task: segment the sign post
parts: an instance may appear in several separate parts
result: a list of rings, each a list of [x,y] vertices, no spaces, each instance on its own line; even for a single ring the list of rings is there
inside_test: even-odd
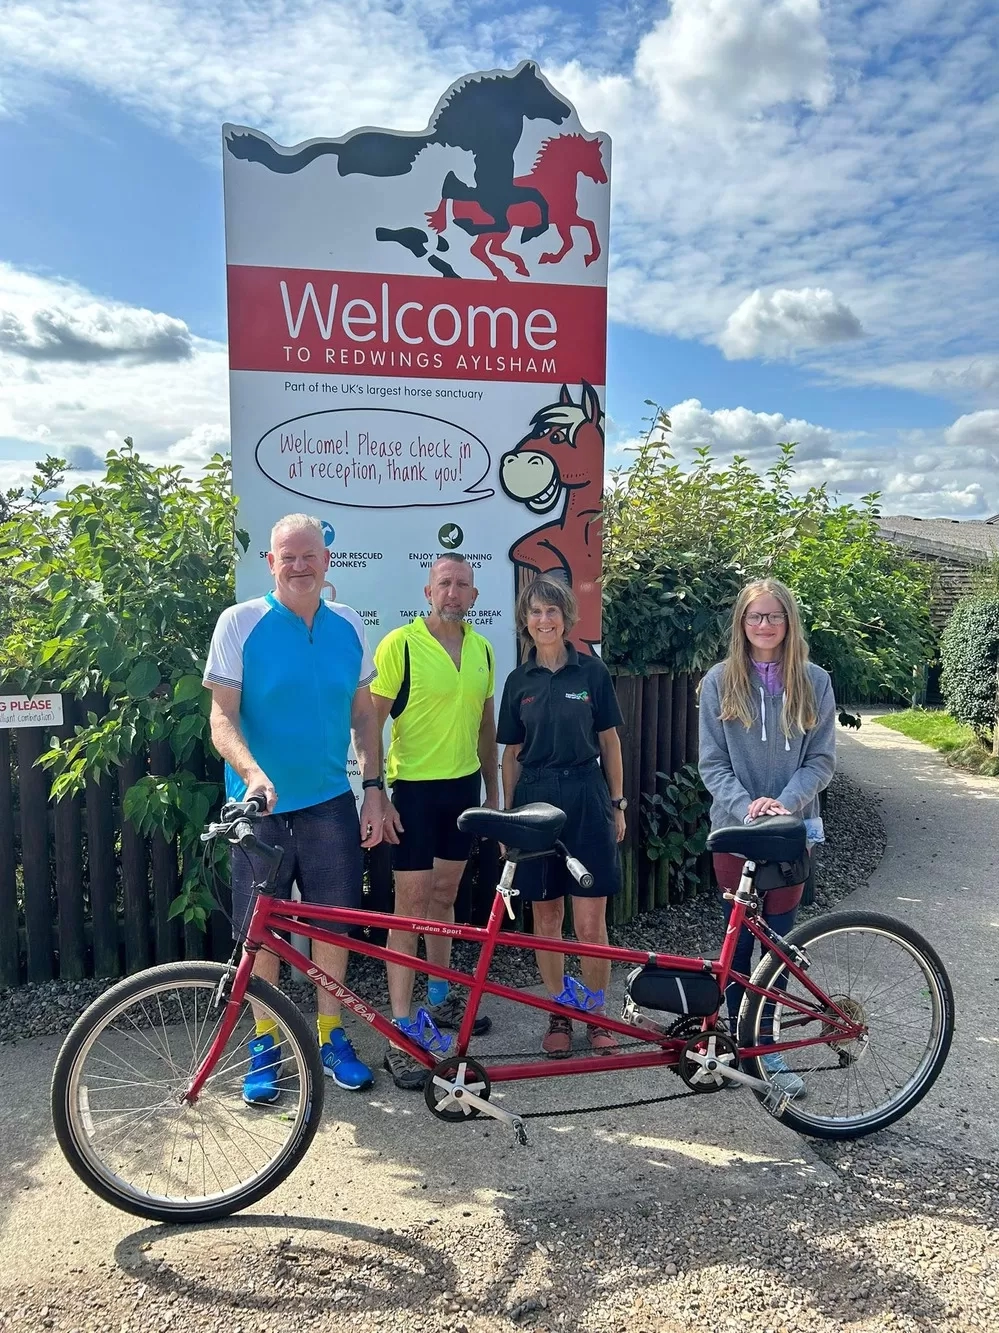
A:
[[[469,619],[494,645],[499,683],[517,661],[512,604],[521,581],[551,572],[573,584],[582,614],[572,636],[582,651],[599,651],[601,530],[610,146],[607,136],[584,131],[571,104],[551,87],[531,61],[514,70],[469,75],[449,88],[422,134],[366,129],[285,149],[254,129],[226,125],[223,142],[234,489],[251,544],[236,573],[239,597],[259,596],[270,584],[264,556],[271,526],[284,513],[304,511],[322,518],[338,598],[359,610],[372,642],[427,610],[423,592],[431,562],[445,550],[464,553],[475,570],[479,597]]]

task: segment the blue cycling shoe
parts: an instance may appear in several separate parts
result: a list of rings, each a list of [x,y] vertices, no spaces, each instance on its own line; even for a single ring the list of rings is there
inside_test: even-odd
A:
[[[342,1028],[334,1028],[330,1034],[330,1039],[320,1047],[320,1054],[325,1074],[332,1079],[339,1087],[350,1090],[362,1090],[370,1086],[374,1080],[372,1070],[358,1058],[350,1040]]]
[[[261,1105],[273,1103],[281,1096],[278,1084],[282,1059],[281,1046],[270,1033],[253,1038],[247,1045],[251,1057],[248,1071],[244,1078],[242,1092],[244,1102],[248,1105]]]

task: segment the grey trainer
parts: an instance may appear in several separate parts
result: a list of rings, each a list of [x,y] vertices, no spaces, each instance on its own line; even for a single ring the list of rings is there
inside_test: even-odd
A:
[[[464,993],[460,995],[452,989],[440,1005],[434,1006],[428,1002],[427,1010],[439,1029],[455,1031],[459,1030],[466,1006],[467,997]],[[472,1028],[472,1035],[480,1036],[491,1031],[492,1021],[487,1015],[478,1014]]]
[[[430,1072],[406,1052],[390,1044],[384,1058],[384,1067],[391,1075],[396,1086],[403,1090],[420,1091],[424,1088]]]

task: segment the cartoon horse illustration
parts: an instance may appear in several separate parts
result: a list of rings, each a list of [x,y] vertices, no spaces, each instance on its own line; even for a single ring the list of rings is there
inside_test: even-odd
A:
[[[580,404],[575,403],[567,386],[563,384],[558,402],[542,408],[533,416],[531,432],[500,460],[500,482],[505,493],[537,515],[550,514],[562,505],[561,517],[547,522],[519,539],[508,551],[519,577],[522,570],[564,578],[572,585],[579,605],[580,620],[569,636],[579,648],[593,653],[601,634],[601,507],[604,448],[601,407],[595,390],[584,380]]]
[[[575,133],[548,138],[542,145],[529,175],[514,178],[514,187],[525,189],[535,188],[548,201],[550,226],[555,230],[562,247],[556,251],[540,255],[539,263],[559,263],[573,247],[572,228],[578,226],[587,230],[591,246],[584,262],[587,267],[599,257],[601,250],[594,222],[578,216],[577,179],[581,174],[599,185],[607,183],[600,142]],[[507,275],[492,259],[501,256],[511,261],[517,274],[528,278],[529,271],[521,256],[503,248],[513,227],[522,226],[524,241],[536,233],[541,221],[541,214],[535,202],[523,202],[510,207],[506,213],[510,228],[504,233],[494,230],[478,233],[470,251],[496,278],[506,279]],[[477,203],[445,199],[426,217],[431,230],[440,235],[448,227],[448,210],[459,227],[465,220],[479,226],[488,220]]]
[[[323,155],[335,155],[340,176],[356,174],[384,177],[407,175],[421,150],[433,144],[470,151],[474,159],[474,184],[470,185],[449,171],[442,186],[442,197],[478,205],[483,218],[478,221],[463,220],[457,224],[471,234],[509,230],[508,210],[516,204],[534,203],[538,219],[529,230],[533,236],[542,234],[548,227],[548,203],[538,189],[514,184],[514,153],[522,135],[524,120],[544,119],[560,125],[571,113],[571,107],[555,94],[532,61],[522,62],[513,73],[504,72],[458,82],[441,100],[426,132],[399,132],[373,129],[356,131],[338,140],[315,140],[293,150],[282,150],[266,137],[253,133],[229,134],[225,148],[237,158],[261,164],[272,171],[285,174],[296,173]]]

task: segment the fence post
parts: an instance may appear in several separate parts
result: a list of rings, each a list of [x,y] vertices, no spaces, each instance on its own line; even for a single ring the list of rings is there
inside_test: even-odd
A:
[[[35,761],[45,749],[45,734],[41,727],[21,727],[17,735],[17,773],[21,794],[21,867],[24,877],[24,924],[28,942],[28,981],[52,981],[52,890],[49,862],[49,775],[35,765]]]
[[[58,914],[59,976],[65,980],[81,980],[85,971],[84,905],[81,802],[79,796],[64,796],[54,804],[54,836]],[[74,736],[77,713],[75,698],[63,694],[64,724],[54,733],[65,741]]]
[[[178,860],[176,840],[155,832],[150,839],[153,927],[155,959],[158,963],[178,960],[180,956],[179,944],[180,932],[176,920],[168,920],[169,908],[178,891]],[[150,744],[150,771],[157,776],[167,776],[174,771],[174,761],[172,749],[168,741],[157,741]]]
[[[651,911],[655,905],[655,863],[649,860],[642,835],[641,814],[644,796],[654,794],[656,790],[656,769],[658,734],[659,673],[645,676],[640,681],[642,697],[640,751],[640,789],[634,810],[630,812],[629,822],[635,827],[639,848],[638,860],[639,868],[639,911]]]
[[[145,845],[137,829],[124,814],[123,804],[126,793],[145,773],[145,763],[140,756],[131,756],[123,762],[118,775],[120,806],[121,862],[123,897],[125,956],[126,972],[131,973],[146,968],[150,963],[149,898]]]
[[[19,981],[19,926],[16,886],[14,835],[13,786],[11,779],[12,747],[10,734],[6,729],[0,732],[0,987],[15,987]]]

